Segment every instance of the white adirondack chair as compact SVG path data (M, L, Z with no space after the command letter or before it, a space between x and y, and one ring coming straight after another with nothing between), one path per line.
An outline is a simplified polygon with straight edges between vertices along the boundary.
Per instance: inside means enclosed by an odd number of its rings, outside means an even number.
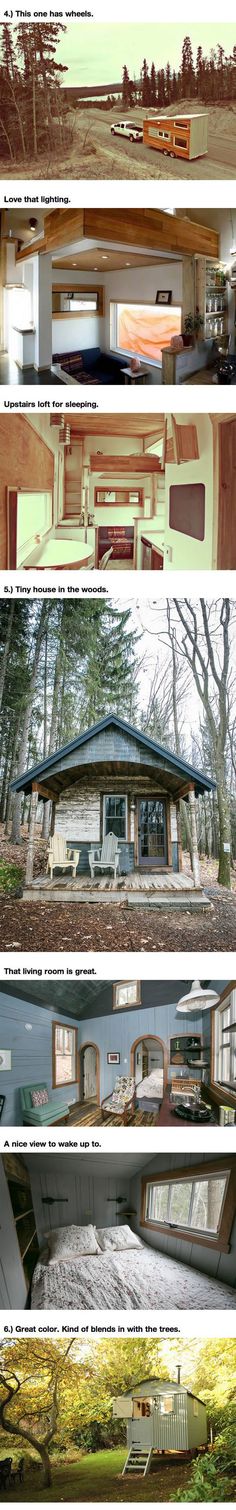
M119 869L119 848L116 835L111 832L105 838L102 845L92 847L89 852L89 863L92 880L94 877L94 873L96 869L105 870L113 870L115 879Z
M72 876L75 877L80 854L79 848L68 849L66 840L60 833L54 832L49 844L47 867L47 871L49 871L51 879L53 878L53 872L56 867L62 871L68 869L72 870Z

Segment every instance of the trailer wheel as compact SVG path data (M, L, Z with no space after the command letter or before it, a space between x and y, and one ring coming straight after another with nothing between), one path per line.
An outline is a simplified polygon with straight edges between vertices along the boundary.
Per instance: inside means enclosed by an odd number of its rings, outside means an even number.
M170 152L169 154L172 159L176 158L175 157L175 153L174 152Z
M131 134L129 134L129 138L130 142L134 142L134 136Z

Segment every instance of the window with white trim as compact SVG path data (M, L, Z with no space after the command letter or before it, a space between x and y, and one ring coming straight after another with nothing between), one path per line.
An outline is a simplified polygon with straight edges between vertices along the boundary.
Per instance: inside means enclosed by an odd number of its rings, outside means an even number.
M207 1174L190 1178L166 1181L156 1183L147 1181L145 1203L145 1221L151 1224L172 1229L183 1229L187 1231L201 1233L211 1236L217 1236L220 1227L229 1174L227 1170L224 1172Z
M214 1016L215 1042L215 1054L214 1077L216 1083L232 1090L236 1092L236 990L233 990L227 1000L222 1002L216 1009Z
M54 1022L53 1026L53 1061L54 1071L53 1075L54 1087L76 1082L77 1036L77 1028L71 1028Z
M104 837L111 832L115 834L117 838L125 840L127 835L127 799L125 795L121 796L114 794L105 795L103 804L104 810Z
M139 981L133 980L135 981L117 982L113 984L113 1010L124 1008L133 1007L140 1004L141 1000L140 985Z

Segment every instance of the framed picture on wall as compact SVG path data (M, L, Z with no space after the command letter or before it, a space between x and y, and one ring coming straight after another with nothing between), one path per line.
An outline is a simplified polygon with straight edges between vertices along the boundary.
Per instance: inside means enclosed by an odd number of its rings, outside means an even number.
M157 290L156 297L156 304L166 305L170 305L172 300L172 290Z
M120 1064L120 1053L118 1052L108 1052L107 1055L107 1063L110 1064L116 1064L116 1065Z

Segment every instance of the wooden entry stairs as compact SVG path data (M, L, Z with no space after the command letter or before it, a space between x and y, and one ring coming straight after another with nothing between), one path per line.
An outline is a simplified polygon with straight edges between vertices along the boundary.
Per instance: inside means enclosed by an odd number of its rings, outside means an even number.
M152 1457L152 1449L138 1449L133 1446L130 1449L122 1471L122 1477L130 1473L145 1477L149 1471Z

